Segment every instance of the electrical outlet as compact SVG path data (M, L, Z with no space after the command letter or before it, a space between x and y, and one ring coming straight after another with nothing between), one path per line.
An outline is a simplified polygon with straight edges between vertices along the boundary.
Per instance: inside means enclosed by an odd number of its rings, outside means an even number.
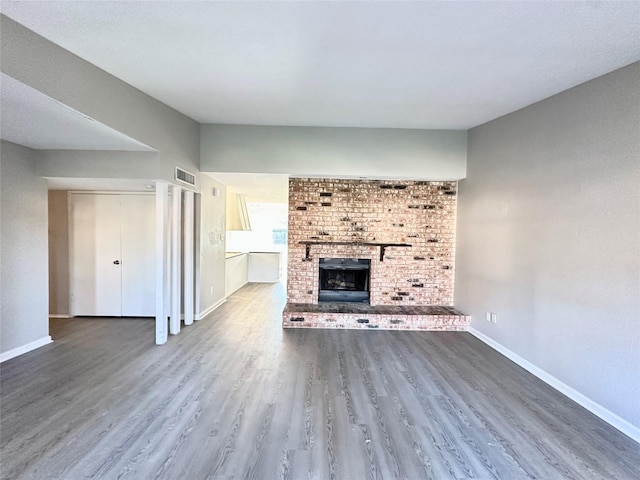
M210 288L210 293L212 296L214 292L214 288L212 285Z
M497 323L497 315L495 313L491 313L491 322L493 323Z
M485 314L485 320L491 322L492 320L491 314L492 315L490 311L489 313L488 310Z

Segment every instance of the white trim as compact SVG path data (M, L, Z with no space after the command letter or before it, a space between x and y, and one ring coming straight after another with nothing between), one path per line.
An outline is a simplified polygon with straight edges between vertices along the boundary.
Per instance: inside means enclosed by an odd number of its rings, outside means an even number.
M183 308L185 325L191 325L194 320L194 192L187 190L184 193L184 205L183 262L183 270L184 274L183 279L183 292L184 303Z
M73 239L73 192L67 192L67 228L68 250L68 279L68 295L69 313L70 317L74 315L75 307L74 295L73 294L75 287L75 283L73 279L74 255L75 245Z
M49 314L48 316L49 318L62 319L72 318L71 315L67 314Z
M111 191L93 190L73 190L71 191L67 191L68 195L74 195L78 194L83 195L89 194L104 195L155 195L155 192L151 191L121 191L115 190Z
M48 344L53 342L52 337L48 335L41 338L11 350L4 352L0 353L0 363L8 360L31 351Z
M165 309L166 262L165 260L166 252L166 221L168 206L168 184L164 182L159 182L156 184L155 211L155 341L156 345L161 345L167 342L167 318Z
M640 428L632 424L604 407L533 364L484 334L476 329L469 327L468 332L483 342L508 358L546 383L571 399L638 443L640 443Z
M170 189L172 197L171 210L171 250L170 257L171 261L170 272L170 291L171 305L170 310L169 333L173 335L179 334L181 329L181 323L180 319L181 311L181 295L182 291L181 278L181 259L182 254L181 245L182 223L181 219L182 205L182 188L173 184Z
M172 184L167 184L167 201L165 215L164 243L165 247L164 258L164 284L163 288L164 308L164 317L168 323L169 322L171 313L171 270L172 266L171 257L171 240L172 242L171 225L172 220L171 218L173 210L171 207L171 192ZM167 327L167 336L168 334L168 325Z
M198 321L206 317L213 312L213 311L226 302L227 298L226 297L215 303L206 309L202 312L196 314L194 319Z

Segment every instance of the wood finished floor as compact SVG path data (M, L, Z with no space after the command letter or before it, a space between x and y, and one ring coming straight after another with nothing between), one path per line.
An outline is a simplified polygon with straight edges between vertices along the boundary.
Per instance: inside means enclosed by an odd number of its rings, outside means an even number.
M323 330L283 330L279 326L284 299L280 286L250 285L237 292L208 318L188 327L162 347L153 345L154 322L140 319L80 319L52 321L53 344L1 364L1 479L190 479L438 479L640 479L640 446L466 333Z

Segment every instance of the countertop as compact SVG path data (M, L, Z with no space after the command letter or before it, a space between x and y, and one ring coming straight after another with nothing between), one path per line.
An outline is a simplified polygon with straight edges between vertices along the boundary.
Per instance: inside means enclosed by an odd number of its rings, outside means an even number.
M225 254L225 258L227 259L242 255L248 254L248 253L269 254L275 254L280 255L280 252L274 251L260 252L256 251L252 251L250 252L226 252Z

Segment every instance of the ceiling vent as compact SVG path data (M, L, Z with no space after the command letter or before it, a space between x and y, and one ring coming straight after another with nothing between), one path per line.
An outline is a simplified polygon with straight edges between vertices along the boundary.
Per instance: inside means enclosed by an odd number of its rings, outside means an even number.
M196 183L196 178L194 174L188 172L176 166L175 169L175 178L176 180L194 187Z

